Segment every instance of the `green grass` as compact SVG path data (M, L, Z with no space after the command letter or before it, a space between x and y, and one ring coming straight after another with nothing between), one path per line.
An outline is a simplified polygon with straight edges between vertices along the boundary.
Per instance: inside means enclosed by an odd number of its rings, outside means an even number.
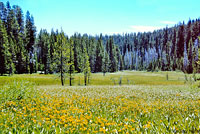
M102 73L92 73L91 76L89 85L119 85L120 76L122 80L122 85L184 85L185 83L185 74L181 72L154 72L136 71L122 71L124 72L111 73L107 73L104 77ZM12 76L1 76L0 79L0 85L1 85L14 81L19 81L24 80L29 81L35 83L40 86L45 85L59 85L61 84L60 79L58 75L53 75L35 74L29 75L31 74L22 74L20 75L16 74ZM83 74L74 74L74 80L73 85L76 86L80 85L84 85ZM69 81L67 76L64 84L67 86L69 85ZM166 74L168 73L169 80L166 79ZM190 76L191 78L192 76L193 75L188 75L188 81ZM199 76L198 74L197 77Z
M83 74L75 74L74 86L69 86L67 78L65 86L61 86L59 77L56 75L32 74L33 75L26 74L0 77L0 133L95 133L93 134L102 133L200 133L200 88L198 88L199 82L194 82L192 75L186 75L181 72L162 72L122 71L124 72L108 73L104 77L102 73L95 73L91 74L91 80L89 86L83 86ZM120 77L122 80L122 84L120 87L119 83ZM195 77L200 78L199 73Z
M65 86L65 87L58 85L39 85L36 90L31 84L27 86L27 82L17 83L15 82L3 87L0 93L2 99L0 99L0 133L56 133L54 134L61 133L61 134L68 133L90 133L94 134L107 133L154 133L199 133L200 131L199 127L200 123L200 89L191 87L189 84L181 85L143 85L101 86L102 85L94 86L71 86L73 87ZM25 88L26 90L21 95L21 89ZM4 96L8 92L10 96ZM24 96L20 99L17 98L22 95ZM32 92L34 88L36 92Z

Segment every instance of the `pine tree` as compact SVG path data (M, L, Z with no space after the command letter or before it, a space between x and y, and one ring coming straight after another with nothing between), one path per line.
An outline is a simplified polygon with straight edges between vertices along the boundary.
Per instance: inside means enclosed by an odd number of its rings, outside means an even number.
M170 54L170 52L171 42L168 41L166 45L166 59L167 65L166 63L167 68L166 66L168 72L169 70L170 72L171 67Z
M25 45L26 51L26 73L30 72L30 74L33 73L33 63L31 62L33 57L34 57L34 53L33 51L35 42L36 34L36 29L34 25L34 20L32 15L31 17L29 11L27 11L26 16L25 32L25 39L26 47Z
M2 75L6 73L7 73L7 71L9 68L10 67L11 55L8 49L9 45L8 41L8 37L6 32L6 28L5 28L3 23L2 22L0 18L0 74Z
M184 45L184 53L183 66L185 72L188 72L188 63L189 65L188 57L188 53L186 52L188 52L186 48L187 48L186 43Z
M49 49L50 53L50 62L51 60L49 68L49 72L51 75L54 71L53 66L54 59L53 55L54 57L53 53L57 50L55 50L55 46L54 45L56 41L57 43L57 39L56 34L53 30L52 28L49 41L50 45L50 51Z
M95 72L96 57L96 47L97 43L95 39L96 38L92 38L90 39L89 40L89 45L88 52L89 60L90 64L91 72Z
M18 6L13 6L14 8L14 10L17 22L19 26L19 32L22 34L24 33L24 18L22 9ZM21 35L21 36L22 36L22 35Z
M102 62L103 62L102 69L104 77L106 73L107 72L109 71L110 60L109 62L109 57L106 51L104 51L104 54Z
M69 40L69 49L70 53L69 56L69 60L68 64L69 66L69 72L68 70L69 76L69 80L70 86L72 86L72 82L74 78L73 77L74 72L75 74L74 60L74 50L73 52L74 48L74 44L72 38Z
M26 60L25 55L25 48L23 42L23 40L19 35L18 42L16 42L17 46L16 44L16 65L15 63L17 73L20 74L24 73L25 69L25 58Z
M123 70L124 66L123 68L123 64L122 57L120 51L118 47L116 47L116 54L118 66L118 70L121 70L119 71ZM132 65L131 63L131 69L133 69L133 58L131 60ZM133 57L133 55L131 56Z
M15 56L16 55L15 52L15 45L16 43L11 39L10 39L8 47L8 53L7 57L8 61L7 62L9 63L7 63L9 67L8 66L8 71L9 75L11 75L15 73L15 68L14 61L16 61Z
M110 37L110 38L107 44L108 44L108 52L110 59L110 70L109 68L110 72L114 72L118 70L117 64L118 65L117 61L117 57L116 50L114 44L113 37Z
M36 52L37 51L34 51L34 55L33 59L34 67L33 66L34 73L37 73L38 69L38 57L36 56L38 56Z
M24 39L24 18L22 10L19 6L16 6L14 5L12 10L10 11L14 12L14 16L12 23L12 34L15 46L14 48L15 50L15 56L13 56L13 60L16 62L14 62L16 67L16 72L19 74L23 73L25 69L24 67L25 65L25 56Z
M103 48L102 35L100 35L100 39L99 37L96 48L96 57L95 62L96 60L95 67L95 72L102 72L102 64L103 60L102 62L103 58Z
M196 72L198 72L199 74L200 70L200 49L198 49L198 60L196 62ZM198 36L198 41L200 41L200 36Z
M188 64L188 68L187 73L192 73L193 71L193 44L192 39L190 39L188 49L188 59L189 63Z
M50 49L50 37L46 30L41 30L38 36L37 47L40 51L38 51L39 55L40 70L41 69L46 74L50 73L51 71L50 67L52 62L51 60Z
M57 41L55 43L54 60L54 67L56 72L60 73L61 81L62 86L64 86L65 78L65 73L69 72L68 71L68 67L69 55L70 51L69 53L69 44L67 42L67 37L65 36L63 31L60 31L62 32L57 35Z
M184 25L183 24L179 27L178 34L177 48L177 57L179 60L182 56L183 58L184 46Z
M84 53L83 60L83 66L84 80L85 86L89 83L91 70L89 61L89 57L87 53L86 48L84 48L84 52L82 53Z
M171 50L171 54L172 66L172 70L175 71L177 67L176 62L176 37L177 39L176 34L176 30L174 27L173 32L172 45Z
M15 17L15 14L13 9L11 9L11 7L8 1L7 4L7 17L6 26L8 38L9 46L9 50L8 48L11 58L9 61L9 73L10 75L14 73L15 72L15 68L14 61L16 65L16 55L17 45L15 45L19 42L18 35L18 29L19 27Z
M199 25L197 20L193 25L192 30L192 36L191 34L192 38L193 43L195 40L195 38L196 40L199 34Z
M82 46L83 40L81 44L81 41L82 39L80 34L75 33L73 37L74 41L74 51L73 49L74 53L74 63L75 69L79 74L81 71L82 58L82 54L83 52L82 53L83 49Z
M186 46L186 51L188 48L189 42L191 38L191 20L189 20L186 28L186 40L185 38Z
M5 25L3 26L6 26L7 16L7 11L6 7L3 2L0 2L0 11L2 23Z

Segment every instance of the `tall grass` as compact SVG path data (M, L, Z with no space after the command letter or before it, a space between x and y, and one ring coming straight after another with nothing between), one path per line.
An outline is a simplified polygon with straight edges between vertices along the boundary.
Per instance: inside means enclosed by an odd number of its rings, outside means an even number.
M200 90L197 88L192 88L187 85L175 85L171 86L167 85L154 86L150 85L146 86L139 85L131 86L120 85L112 86L82 86L64 87L56 85L42 86L38 87L39 94L31 92L34 88L27 83L21 82L23 83L12 83L10 87L3 86L4 91L15 90L27 88L23 95L25 97L19 100L17 99L21 92L18 92L16 96L3 99L7 101L0 102L0 133L75 133L92 133L96 134L101 133L199 133L200 105Z
M1 87L0 92L0 102L15 101L20 101L22 99L29 99L33 98L34 94L35 96L37 95L37 91L34 87L34 84L27 81L12 81L14 82L10 82L5 85Z

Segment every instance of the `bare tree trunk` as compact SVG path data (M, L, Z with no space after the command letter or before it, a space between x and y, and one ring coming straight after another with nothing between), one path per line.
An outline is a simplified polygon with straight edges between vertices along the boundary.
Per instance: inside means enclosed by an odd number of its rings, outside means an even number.
M70 70L70 86L72 86L72 75ZM70 67L71 69L71 66Z
M69 73L70 74L70 78L69 81L70 79L69 83L70 81L70 86L72 86L72 65L70 64ZM72 57L71 50L71 44L70 47L70 62L71 63L71 55Z
M85 72L84 76L85 74L84 78L85 84L86 87L87 83L87 74Z
M87 77L88 83L89 85L90 83L90 77L89 73Z
M63 73L63 59L62 61L63 57L62 52L61 50L61 80L62 86L64 86Z
M28 75L28 54L26 54L26 72Z

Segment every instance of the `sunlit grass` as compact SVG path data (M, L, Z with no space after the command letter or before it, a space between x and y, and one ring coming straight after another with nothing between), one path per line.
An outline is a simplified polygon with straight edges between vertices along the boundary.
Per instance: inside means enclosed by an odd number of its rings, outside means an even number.
M1 86L0 93L0 133L85 133L168 133L200 133L200 90L197 83L192 80L192 75L187 76L188 80L186 82L184 73L179 72L158 72L154 73L148 72L142 72L126 71L124 72L110 73L105 76L101 73L92 74L91 83L87 86L79 86L79 77L82 85L83 85L82 74L76 74L75 79L74 86L61 86L60 82L56 75L42 75L38 74L28 75L16 75L9 77L0 77L0 82L7 85ZM117 84L121 76L122 80L122 85ZM169 78L167 81L166 77L167 73ZM116 80L114 85L113 79Z
M90 82L89 85L119 85L120 77L122 81L122 85L184 85L185 81L185 76L182 72L153 72L131 71L122 71L124 72L110 73L106 73L105 77L102 73L92 73L90 78ZM18 75L16 74L12 76L1 76L0 79L0 85L2 85L11 81L17 81L24 80L36 83L38 85L59 85L61 84L60 79L58 75L53 75L35 74L29 75L31 74L26 74ZM84 85L83 74L75 74L74 77L73 85L77 86L80 85ZM67 76L65 79L65 84L69 86L69 81ZM169 78L167 81L166 77L167 73ZM189 81L189 77L193 77L190 75L188 75L188 79Z
M153 133L157 132L162 133L194 133L199 132L199 128L200 124L199 120L200 114L200 90L197 88L192 88L188 85L158 86L144 86L140 85L132 86L94 86L64 87L54 85L56 86L40 86L35 89L36 93L30 98L28 97L20 99L11 98L6 101L1 102L0 113L0 133L7 133L11 132L16 133L81 133L135 133L142 132Z

